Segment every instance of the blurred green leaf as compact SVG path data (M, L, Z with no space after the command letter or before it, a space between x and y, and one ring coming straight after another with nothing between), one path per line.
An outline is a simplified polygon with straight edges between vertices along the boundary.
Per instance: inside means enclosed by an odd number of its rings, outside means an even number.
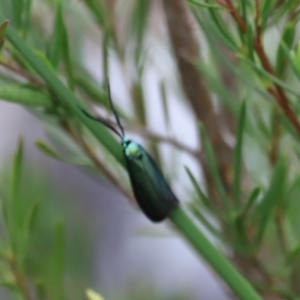
M23 24L22 29L24 33L24 36L26 36L28 32L30 26L31 18L32 0L25 0L24 7L24 20Z
M246 44L248 53L247 53L250 60L253 61L255 60L254 51L254 47L253 43L254 39L254 35L251 22L249 21L247 21L247 25L246 40ZM243 2L244 4L244 1L240 1ZM246 18L245 20L247 20Z
M257 200L259 195L261 192L261 187L255 187L251 192L243 208L241 213L242 217L245 217L252 208L254 204Z
M92 14L94 15L95 19L100 27L106 27L107 19L108 12L107 11L104 3L103 0L84 0L84 1L86 5L89 9Z
M0 86L0 98L7 101L16 103L27 106L31 106L35 107L37 106L48 107L52 105L50 97L40 91L36 90L35 90L15 84L9 84L11 85Z
M64 153L64 155L60 154L59 154L48 145L44 142L40 140L36 140L35 143L36 147L42 152L46 155L52 158L71 164L82 166L91 166L91 162L73 142L66 139L64 139L64 141L60 144L63 145L67 148L66 150L70 153ZM62 135L56 135L53 130L49 131L49 129L47 129L47 133L51 135L55 140L59 139L63 139L65 137Z
M41 201L39 198L31 203L31 206L28 208L27 215L26 215L24 227L27 232L27 238L28 238L30 233L32 232L36 219L41 202Z
M222 17L220 12L214 8L208 8L209 16L203 15L198 14L197 11L193 10L195 13L196 18L202 28L208 29L209 33L207 32L209 34L216 37L220 38L220 40L224 42L224 44L234 51L237 51L238 49L239 48L234 36L228 29ZM208 3L208 1L207 0L204 2Z
M57 96L58 98L70 111L73 114L95 135L110 152L121 164L125 164L124 160L119 143L114 139L105 127L98 122L96 122L87 117L82 112L78 107L83 107L83 105L77 97L60 81L46 63L30 49L16 33L12 28L8 27L7 36L8 39L14 46L24 57L27 61L35 70L47 83L52 90Z
M240 205L241 182L241 178L242 176L241 172L242 166L242 154L243 136L245 127L246 117L246 103L247 102L243 101L240 111L238 122L236 138L236 143L234 151L234 155L233 159L234 163L233 170L234 170L233 181L233 190L234 200L237 207L237 209Z
M288 61L287 58L285 49L283 47L283 43L289 49L291 49L294 41L295 33L295 21L290 21L285 25L284 30L282 34L281 40L278 47L276 58L276 65L275 69L278 76L282 78L285 70L285 67Z
M143 49L143 39L145 35L145 31L147 27L147 23L148 17L150 10L150 4L153 2L149 0L144 0L142 1L135 1L134 5L133 12L131 19L132 20L131 25L131 30L136 42L135 55L135 60L137 64L140 60Z
M68 37L67 31L63 17L62 0L59 0L57 3L56 13L52 39L51 44L50 60L55 69L57 69L59 63L62 58L65 64L69 88L72 90L74 89L73 69L71 61Z
M23 152L23 142L21 137L18 142L17 150L14 155L13 162L11 178L10 195L12 203L16 203L18 200L19 195L20 191L20 187L22 174Z
M212 4L200 2L196 0L188 0L189 3L194 4L201 7L207 8L218 9L222 9L224 10L225 8L219 5Z
M213 179L220 195L225 208L229 206L227 195L221 178L216 160L213 148L208 138L204 128L202 124L200 124L201 139L203 147L206 157L209 168Z
M64 300L63 295L63 281L65 261L65 226L62 221L58 221L55 225L54 230L54 240L52 258L49 266L51 271L51 279L52 287L56 287L51 290L52 299Z
M160 91L160 95L163 106L164 118L168 127L170 126L170 122L169 107L167 99L167 95L166 86L164 81L160 81L159 85Z
M185 165L185 169L194 188L197 194L199 199L207 209L211 210L215 210L215 208L212 201L208 199L202 190L200 186L197 182L194 176L191 172L189 168L186 166Z
M300 79L300 40L297 45L295 50L291 51L290 56L291 54L291 59L293 63L293 68L296 73ZM282 47L284 48L284 44Z
M9 20L7 20L3 22L0 25L0 50L3 47L5 39L6 29L9 23Z
M256 71L259 76L263 75L264 76L270 81L275 83L291 94L296 96L298 95L298 91L278 78L274 76L269 73L264 69L243 56L238 55L239 57L240 58L249 65ZM268 86L268 83L265 83L266 86Z
M53 31L53 34L51 42L51 48L49 56L49 59L55 69L57 69L61 56L63 52L64 43L63 41L65 37L64 36L64 31L63 26L64 28L64 23L62 13L62 0L58 0L57 2L55 19Z
M12 10L13 15L13 19L14 23L18 30L22 30L23 16L24 0L11 0Z
M300 256L300 242L298 242L298 244L289 252L285 258L285 264L287 265L294 264L292 263L296 260L299 260Z
M198 204L192 203L188 206L192 212L193 214L208 231L211 234L216 237L220 240L223 240L223 237L220 231L216 226L212 224L211 220L212 216L208 215Z
M281 158L276 164L269 188L259 204L256 208L254 212L255 217L258 222L257 226L258 225L256 237L256 245L260 246L267 225L273 212L276 205L283 195L283 193L287 176L287 170L286 161Z
M39 150L43 152L45 154L53 158L55 158L59 160L62 160L61 156L55 152L52 148L42 141L41 140L37 140L36 139L35 144Z

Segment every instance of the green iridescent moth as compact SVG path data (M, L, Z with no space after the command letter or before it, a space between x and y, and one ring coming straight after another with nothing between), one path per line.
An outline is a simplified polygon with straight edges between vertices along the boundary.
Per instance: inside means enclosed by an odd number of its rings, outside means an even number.
M169 214L171 210L179 204L179 202L155 162L147 151L139 144L129 139L125 134L118 115L114 107L112 102L109 84L108 85L108 97L111 108L114 115L120 131L119 131L106 121L92 116L83 110L82 110L85 115L101 123L118 135L121 139L121 143L123 150L123 154L126 162L126 166L129 174L131 184L137 203L146 216L153 222L159 222L165 219Z

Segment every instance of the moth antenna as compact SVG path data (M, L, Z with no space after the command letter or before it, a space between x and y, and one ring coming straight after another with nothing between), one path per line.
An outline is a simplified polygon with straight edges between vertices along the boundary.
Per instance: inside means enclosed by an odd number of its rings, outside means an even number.
M120 132L119 132L110 124L106 121L102 119L98 118L94 116L93 116L86 111L80 107L78 108L88 117L93 120L97 121L101 123L105 126L111 130L115 133L122 139L123 136L122 136Z
M107 86L108 94L108 98L110 105L112 111L115 117L115 118L120 130L121 130L122 136L123 138L125 134L124 131L123 126L122 126L118 115L114 107L111 96L110 85L108 78L107 79Z

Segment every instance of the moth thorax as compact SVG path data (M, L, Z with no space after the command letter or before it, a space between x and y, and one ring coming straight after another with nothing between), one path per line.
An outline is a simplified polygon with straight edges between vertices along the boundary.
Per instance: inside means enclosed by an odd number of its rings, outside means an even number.
M126 146L125 151L125 153L127 157L132 158L141 158L142 154L141 148L140 147L137 143L133 142L131 142Z

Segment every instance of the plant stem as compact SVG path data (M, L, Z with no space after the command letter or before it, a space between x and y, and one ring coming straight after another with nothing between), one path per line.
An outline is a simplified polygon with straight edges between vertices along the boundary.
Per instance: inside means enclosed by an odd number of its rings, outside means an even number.
M203 257L224 280L231 288L238 297L242 300L263 300L256 292L252 287L248 281L243 278L243 277L233 266L211 243L194 223L182 207L176 207L172 212L169 217L175 226L180 232L187 240L196 251L199 254Z

